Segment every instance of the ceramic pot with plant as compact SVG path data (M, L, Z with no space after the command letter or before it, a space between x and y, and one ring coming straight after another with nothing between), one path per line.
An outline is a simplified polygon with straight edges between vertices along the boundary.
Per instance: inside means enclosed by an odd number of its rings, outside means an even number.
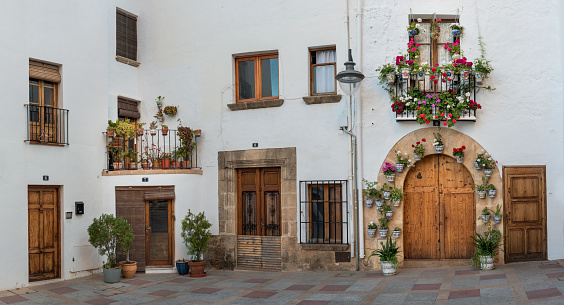
M108 126L106 132L108 137L114 137L115 133L115 130L117 126L117 122L115 123L110 120L108 120Z
M189 261L184 259L182 259L176 261L176 268L179 275L185 275L189 273Z
M145 159L147 158L142 158L144 159L141 159L141 164L143 169L150 169L151 167L149 160Z
M137 123L137 136L142 136L144 135L144 131L143 126L146 124L144 123Z
M401 228L397 227L395 227L392 232L392 234L395 239L399 238L401 232Z
M403 171L404 167L410 168L411 159L409 159L408 154L406 151L402 157L401 152L402 151L394 151L396 155L397 160L395 164L396 170L398 173Z
M436 153L442 153L444 149L444 144L442 141L442 135L439 133L433 133L435 137L434 140L433 145L435 148Z
M496 189L494 185L493 184L489 184L487 188L488 194L490 198L495 198L497 190Z
M380 237L386 237L387 235L388 229L388 225L390 221L391 220L386 217L385 216L378 219L379 225L379 233Z
M367 186L366 187L363 191L364 199L365 199L365 203L368 208L372 207L377 190L376 188L377 182L370 182L365 179L363 179L363 183Z
M133 240L133 230L127 221L122 218L117 218L110 214L102 214L99 218L95 218L92 224L88 227L89 243L95 248L97 248L100 255L106 256L106 260L103 266L104 281L108 283L116 283L120 281L121 271L116 257L121 254L127 254Z
M390 193L390 199L395 207L399 207L400 205L400 203L403 197L403 191L401 188L397 188L393 187Z
M416 22L411 22L409 26L407 27L407 31L410 37L411 35L412 37L418 35L420 31L419 28L419 24L414 23Z
M498 204L496 207L496 211L494 213L494 220L496 224L497 224L501 223L502 215L503 214L501 208L502 207Z
M457 160L457 163L463 163L464 155L464 150L466 150L466 148L464 145L459 148L453 148L453 156L455 156Z
M380 242L381 246L380 249L374 250L368 257L367 261L369 261L372 256L378 256L381 264L383 275L387 276L391 275L395 275L399 262L397 256L399 252L399 248L396 244L397 240L392 240L392 236L388 236L386 240L386 244Z
M493 170L497 165L497 161L496 161L486 152L478 155L476 160L484 170L486 177L491 177Z
M481 215L479 218L485 223L488 223L491 215L490 214L490 209L488 207L484 207L482 210Z
M484 182L483 184L477 185L476 186L477 193L480 199L484 199L486 194L487 188L487 184L485 183L485 179L483 176L482 179Z
M426 142L426 139L424 138L420 141L418 141L414 144L412 144L414 156L415 161L420 161L421 159L424 155L424 151L423 142Z
M367 230L367 232L368 236L372 238L375 237L375 234L378 227L377 226L374 222L371 221L368 225Z
M483 235L479 233L475 233L476 236L471 236L473 245L475 249L472 259L473 265L478 268L482 270L490 270L494 269L494 259L498 252L501 248L502 244L502 236L500 231L491 227L489 224L487 229Z
M212 225L207 219L203 211L197 214L193 214L189 209L188 213L181 223L182 231L181 236L188 251L188 255L191 255L194 259L189 262L190 272L190 277L201 277L206 276L206 272L204 270L206 263L203 259L203 255L206 251L208 242L211 237L211 233L209 229Z
M181 161L181 168L190 168L190 162L189 158L196 144L192 140L194 135L193 131L188 127L183 126L181 121L179 118L179 126L177 132L177 134L181 142L181 146L178 150L179 154L183 161Z
M382 186L381 190L383 195L383 199L385 200L389 200L390 199L391 191L392 187L387 185L387 183L384 183Z
M386 175L388 182L394 182L395 176L396 167L391 164L392 163L386 162L382 168L382 172Z
M156 121L152 121L150 124L150 134L154 136L155 135L157 134L157 129L156 131L157 126L157 122Z

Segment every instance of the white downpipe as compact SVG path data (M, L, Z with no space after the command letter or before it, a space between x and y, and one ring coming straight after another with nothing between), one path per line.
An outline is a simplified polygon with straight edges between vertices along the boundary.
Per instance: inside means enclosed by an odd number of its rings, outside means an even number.
M362 137L362 112L361 93L362 85L356 94L355 99L356 108L357 112L355 118L356 120L355 125L356 129L355 131L357 143L356 155L357 169L357 187L359 199L359 213L358 222L359 230L358 228L359 257L364 259L364 236L363 207L362 200L360 200L360 195L363 188L362 181L363 173L362 169L363 167L362 148L363 144ZM362 0L357 0L356 28L356 42L357 56L356 56L358 71L362 72Z

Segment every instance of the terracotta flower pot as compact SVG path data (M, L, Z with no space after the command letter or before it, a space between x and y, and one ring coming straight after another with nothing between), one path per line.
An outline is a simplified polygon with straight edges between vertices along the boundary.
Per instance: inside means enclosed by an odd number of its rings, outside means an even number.
M206 263L206 261L194 262L191 261L187 264L189 264L190 272L190 277L203 277L207 275L206 271L205 273L204 271Z
M195 132L194 133L196 137L200 137L201 135L201 129L197 129L193 131Z
M170 129L167 128L162 128L162 135L165 136L168 134L168 130Z
M186 169L192 168L191 167L191 161L181 161L180 164L181 164L181 168Z
M133 278L137 270L137 262L135 261L128 261L130 262L124 261L120 261L121 273L122 277L126 279L128 279Z
M142 162L141 164L143 169L150 169L150 163L148 162Z
M162 161L162 167L166 169L169 169L170 167L170 160L171 162L170 158L163 158Z
M113 130L111 130L107 129L107 136L110 137L114 137L115 133Z

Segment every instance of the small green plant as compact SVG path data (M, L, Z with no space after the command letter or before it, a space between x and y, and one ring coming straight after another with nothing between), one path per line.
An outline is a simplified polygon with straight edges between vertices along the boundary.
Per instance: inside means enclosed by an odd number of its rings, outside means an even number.
M480 256L491 256L493 259L497 254L498 250L501 249L502 243L502 236L500 231L492 228L490 223L487 230L482 234L475 232L476 236L471 236L472 240L475 250L472 260L474 266L479 267L480 265Z
M496 161L486 152L482 154L478 154L475 161L483 168L486 169L492 169L496 167L497 161Z
M388 236L386 243L380 242L381 245L381 249L374 250L368 257L367 261L369 261L372 256L378 256L380 259L380 261L392 263L397 269L399 262L397 258L397 254L401 252L396 244L397 241L393 240L391 236Z
M365 199L369 199L370 198L375 199L376 195L376 194L378 191L376 187L376 186L378 182L374 181L374 182L367 181L366 179L363 179L363 183L367 186L366 187L363 191L363 193L365 197Z
M482 176L482 182L484 183L477 185L476 184L476 189L479 191L487 191L488 189L488 185L486 181L486 177L484 176Z
M383 183L381 190L384 191L391 191L393 187L387 184L388 183Z
M484 215L489 215L490 213L490 209L488 207L484 207L481 212L483 216Z
M390 204L384 203L382 206L382 207L379 211L380 214L384 214L389 211L392 211L392 208Z
M488 192L490 190L496 190L496 188L493 184L489 184L487 187Z
M197 262L203 260L203 255L207 248L207 243L211 237L211 233L209 229L212 225L207 219L203 211L198 214L193 214L189 209L188 213L181 223L182 229L181 236L184 240L184 243L188 251L187 254L192 255L196 258L193 261Z
M372 220L368 225L368 229L377 229L378 227Z
M411 35L413 36L418 35L420 32L418 25L414 22L411 22L409 26L407 27L407 31L411 33L411 31L415 31L414 32L415 35Z
M394 231L398 232L396 231L401 231L401 228L397 227L396 227L392 230Z
M496 209L494 213L494 216L498 216L496 217L502 216L502 207L498 204L496 207Z
M478 58L474 60L474 65L473 65L475 72L479 72L484 74L484 78L488 78L489 74L494 70L489 61L483 58Z
M161 127L163 129L168 129L168 126L164 124L162 124Z
M107 256L107 260L104 264L104 268L108 269L118 267L117 255L122 254L127 254L133 240L133 230L127 221L122 218L117 218L110 214L103 214L98 218L94 218L92 224L88 227L89 241L94 247L98 249L99 254Z
M165 114L169 116L173 116L177 114L177 106L165 106L163 112Z
M403 191L401 188L397 188L393 187L390 193L390 199L393 201L398 201L402 199L403 197Z
M386 217L382 217L378 219L379 225L381 230L386 230L388 229L388 225L390 221L390 219Z
M387 84L387 75L391 73L395 74L396 68L396 67L391 64L385 64L384 66L377 69L376 71L379 71L380 73L378 77L380 84Z
M150 129L156 129L157 127L157 123L156 121L152 121L150 124Z
M397 159L397 163L404 164L404 166L410 167L411 161L407 153L408 152L404 153L404 156L401 155L401 151L394 151L396 155Z

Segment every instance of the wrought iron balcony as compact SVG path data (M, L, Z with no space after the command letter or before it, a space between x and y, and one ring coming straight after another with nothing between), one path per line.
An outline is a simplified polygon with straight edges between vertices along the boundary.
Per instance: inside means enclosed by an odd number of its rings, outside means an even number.
M135 132L135 136L131 137L124 137L115 135L109 136L107 132L103 133L106 139L107 155L107 166L105 170L113 171L120 170L161 169L201 169L198 165L197 146L197 139L200 135L194 132L190 143L183 143L180 138L176 130L169 129L165 132L161 129L140 129Z
M47 144L64 145L69 144L68 137L68 116L69 110L45 106L41 106L33 104L25 104L27 111L27 137L26 142Z
M418 118L418 112L417 107L433 105L429 112L432 116L434 121L440 121L446 119L440 115L452 112L451 108L463 108L460 117L455 119L459 121L476 121L476 110L480 107L477 103L476 98L476 94L482 81L481 76L476 77L471 71L465 71L462 73L454 73L450 71L435 74L425 73L417 73L405 71L401 74L396 74L393 80L389 78L388 81L390 93L395 101L401 101L405 102L403 109L395 109L396 121L416 121ZM451 103L444 103L439 99L446 96L450 96ZM417 101L413 96L418 96ZM424 100L425 105L421 105ZM461 102L466 104L459 105Z

